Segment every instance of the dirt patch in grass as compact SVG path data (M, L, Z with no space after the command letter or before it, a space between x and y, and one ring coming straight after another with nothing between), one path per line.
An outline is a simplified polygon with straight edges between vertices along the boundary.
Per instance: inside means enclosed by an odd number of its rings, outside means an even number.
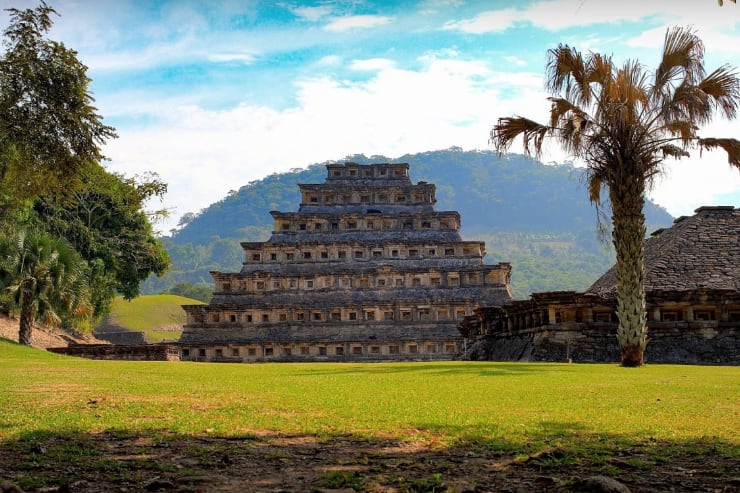
M740 492L740 461L732 444L655 442L614 445L605 444L599 452L581 452L552 446L526 455L514 455L480 443L452 446L423 442L409 442L351 436L318 437L272 433L257 433L239 437L182 436L154 433L145 435L122 432L108 432L97 434L36 434L18 440L0 441L0 479L10 480L25 491L78 493L159 491L174 492L420 492L549 492L588 491L578 485L582 479L596 475L612 477L634 492L672 491L677 492Z

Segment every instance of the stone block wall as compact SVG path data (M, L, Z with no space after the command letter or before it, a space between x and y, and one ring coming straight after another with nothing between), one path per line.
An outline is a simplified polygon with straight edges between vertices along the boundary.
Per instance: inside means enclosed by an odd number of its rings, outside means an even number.
M573 323L572 324L548 325L515 331L489 334L472 345L466 354L469 359L502 361L597 362L620 362L620 353L616 335L616 323ZM662 322L649 325L648 336L649 340L645 355L645 363L715 365L740 365L740 328L738 323L718 322Z
M93 359L110 360L158 361L180 361L180 351L178 346L167 344L135 345L91 344L83 345L71 345L67 347L49 348L48 351L56 353Z

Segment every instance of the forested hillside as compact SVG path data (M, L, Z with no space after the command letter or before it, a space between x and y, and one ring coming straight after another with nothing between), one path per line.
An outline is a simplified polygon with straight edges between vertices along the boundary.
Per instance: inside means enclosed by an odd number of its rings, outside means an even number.
M452 149L407 155L394 159L378 156L354 155L341 160L365 164L381 162L409 162L412 182L427 181L437 186L437 210L457 210L461 214L463 238L485 240L487 248L486 263L512 262L512 285L516 298L526 297L530 292L586 288L614 262L608 239L602 241L597 232L597 210L588 200L581 169L565 164L544 164L522 155L510 154L502 156L490 151L465 151ZM271 210L296 211L300 202L298 183L321 183L326 177L325 162L249 183L220 201L199 212L188 215L180 230L163 239L174 265L167 277L149 279L145 287L148 292L160 292L179 282L211 283L209 271L238 271L243 260L239 242L266 240L272 229ZM673 219L665 210L648 202L645 210L649 231L670 225ZM605 209L604 223L608 224L609 210Z

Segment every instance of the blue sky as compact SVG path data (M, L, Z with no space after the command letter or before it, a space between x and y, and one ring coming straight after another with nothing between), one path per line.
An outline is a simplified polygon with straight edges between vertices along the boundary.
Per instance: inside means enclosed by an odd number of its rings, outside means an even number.
M726 63L740 68L740 6L727 1L720 8L715 0L620 0L477 1L449 0L389 1L105 0L47 0L59 14L51 35L76 51L87 66L98 110L120 135L105 146L109 169L131 175L155 170L170 187L163 205L172 209L172 219L156 227L166 233L182 214L202 209L249 182L269 174L358 153L393 156L458 146L467 149L489 149L488 133L498 117L519 114L545 122L548 107L543 82L546 51L560 43L613 55L615 59L636 58L649 67L655 66L667 26L691 25L705 42L707 67L711 70ZM713 204L740 206L740 173L730 170L722 152L696 153L689 159L667 163L667 177L659 182L650 196L674 215L692 214L696 207ZM740 138L740 121L718 120L702 131L702 135ZM569 159L553 147L541 159L546 162ZM3 0L3 4L21 9L37 5L26 0ZM0 25L7 25L7 14L2 13Z

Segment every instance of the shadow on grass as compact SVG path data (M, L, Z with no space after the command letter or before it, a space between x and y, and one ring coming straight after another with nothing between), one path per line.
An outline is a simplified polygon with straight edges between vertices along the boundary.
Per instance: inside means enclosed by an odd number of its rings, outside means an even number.
M673 491L740 491L740 452L737 444L718 440L663 440L596 434L567 423L543 423L540 429L526 433L526 443L513 443L505 437L475 437L475 430L407 430L401 438L389 436L328 435L314 436L263 432L240 436L178 435L161 429L144 432L112 430L96 433L65 431L40 431L0 442L0 480L10 480L26 491L85 493L102 491L251 492L310 492L326 490L360 491L433 492L545 491L550 492L579 491L578 480L593 475L613 476L634 492ZM469 436L454 443L445 443L443 436Z
M324 368L313 366L304 373L308 375L328 375L357 373L362 374L379 374L418 373L437 374L454 373L455 375L500 376L530 374L577 371L573 365L564 363L544 363L540 364L528 362L483 362L479 363L467 361L463 362L431 362L396 363L361 363L359 367L356 362L347 362L346 366L340 363L328 365Z

